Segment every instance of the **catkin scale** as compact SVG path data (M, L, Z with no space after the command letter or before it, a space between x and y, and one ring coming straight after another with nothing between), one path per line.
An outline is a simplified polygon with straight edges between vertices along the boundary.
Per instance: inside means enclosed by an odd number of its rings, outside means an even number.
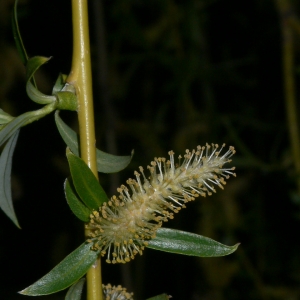
M210 195L217 190L213 187L216 185L223 189L225 182L231 175L235 176L234 168L223 168L224 164L229 163L231 157L235 152L234 148L230 146L226 154L220 155L225 145L224 143L221 148L216 143L204 146L197 146L197 150L186 150L182 163L179 155L179 164L175 166L174 151L169 151L170 159L160 158L155 158L147 168L150 172L150 177L146 178L143 167L139 168L140 172L134 171L135 179L127 179L128 188L124 185L117 189L119 196L113 196L109 202L103 204L98 211L94 211L90 216L90 221L86 226L90 233L90 238L86 241L93 242L93 249L100 250L102 256L108 255L106 261L110 263L125 263L134 258L137 253L141 254L149 239L155 238L156 230L161 227L162 223L174 218L174 214L179 212L189 202L200 196Z

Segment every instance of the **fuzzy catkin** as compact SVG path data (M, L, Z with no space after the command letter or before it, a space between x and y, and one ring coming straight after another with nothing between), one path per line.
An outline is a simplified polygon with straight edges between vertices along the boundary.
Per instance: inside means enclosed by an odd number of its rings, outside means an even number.
M155 158L147 168L150 172L150 177L146 178L143 168L139 168L140 172L134 171L135 179L127 179L127 186L123 185L117 189L119 196L113 196L111 200L101 206L98 211L94 211L90 216L90 222L85 226L90 232L90 239L86 240L93 243L93 249L100 250L102 256L108 255L106 261L110 263L125 263L134 258L137 253L141 254L147 244L147 240L154 238L157 230L163 223L174 217L174 213L178 213L189 202L200 196L210 195L216 191L214 185L218 186L222 189L230 175L235 176L234 167L228 168L223 168L224 164L229 163L231 157L235 152L234 148L230 146L226 153L220 155L225 145L224 143L221 148L216 144L206 144L206 146L197 146L197 150L187 150L183 158L179 156L179 162L175 166L174 151L169 151L169 160L162 158Z
M104 285L104 284L102 285L104 297L105 300L133 300L133 293L129 293L125 290L127 289L119 285L117 286L113 286L110 284Z

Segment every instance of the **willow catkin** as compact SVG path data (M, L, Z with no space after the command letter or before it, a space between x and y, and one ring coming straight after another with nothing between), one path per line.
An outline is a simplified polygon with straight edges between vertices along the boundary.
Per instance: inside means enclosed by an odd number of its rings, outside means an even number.
M231 175L235 176L234 167L224 168L224 164L229 163L231 157L235 152L234 148L230 146L226 153L221 154L225 144L221 148L216 144L206 144L206 146L197 146L197 150L187 150L183 158L179 155L179 162L175 166L174 151L169 151L169 160L162 158L155 158L147 168L150 172L150 177L146 178L143 167L139 168L140 172L134 172L136 179L127 179L128 187L124 185L117 189L119 196L113 196L109 202L103 204L98 211L93 211L90 217L90 222L85 226L90 232L90 239L86 240L93 243L93 249L100 250L102 256L107 255L106 263L122 263L129 262L137 253L141 254L147 244L147 240L154 238L157 230L165 222L174 217L174 213L178 213L189 202L200 196L211 195L215 191L215 186L222 188L226 184L225 180Z
M112 286L111 284L107 284L107 285L102 284L102 286L104 297L105 300L133 300L133 293L131 293L127 292L126 288L124 288L121 286L120 285L116 286Z

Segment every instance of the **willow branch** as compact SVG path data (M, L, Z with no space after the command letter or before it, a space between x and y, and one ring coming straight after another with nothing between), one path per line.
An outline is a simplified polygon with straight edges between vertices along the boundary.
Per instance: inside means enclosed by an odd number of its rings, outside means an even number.
M75 88L78 101L78 115L79 125L80 145L81 157L87 164L98 179L97 170L95 140L94 115L92 88L92 77L91 68L90 49L89 36L88 15L87 0L72 0L73 37L73 49L72 66L70 74L67 79L68 83L72 84ZM94 265L87 271L87 300L103 300L102 291L101 264L100 258L98 258ZM86 230L86 237L89 232Z

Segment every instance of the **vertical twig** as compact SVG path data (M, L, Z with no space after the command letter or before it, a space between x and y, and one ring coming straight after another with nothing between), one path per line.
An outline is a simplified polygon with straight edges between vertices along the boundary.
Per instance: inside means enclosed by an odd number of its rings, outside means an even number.
M98 179L96 157L94 118L92 87L92 79L91 68L90 49L89 36L88 15L87 0L72 0L73 37L73 49L72 66L70 74L66 80L75 87L78 101L78 112L79 126L80 144L81 158L85 161ZM101 264L100 258L98 258L94 265L89 270L87 273L87 300L103 300L102 291Z
M294 41L292 24L293 24L292 20L294 19L294 13L289 1L287 0L277 0L277 6L279 14L281 20L282 42L282 57L283 65L284 87L285 101L286 105L287 119L288 125L293 158L297 176L297 183L298 191L300 194L300 148L299 133L297 117L296 94L295 84L294 63Z

